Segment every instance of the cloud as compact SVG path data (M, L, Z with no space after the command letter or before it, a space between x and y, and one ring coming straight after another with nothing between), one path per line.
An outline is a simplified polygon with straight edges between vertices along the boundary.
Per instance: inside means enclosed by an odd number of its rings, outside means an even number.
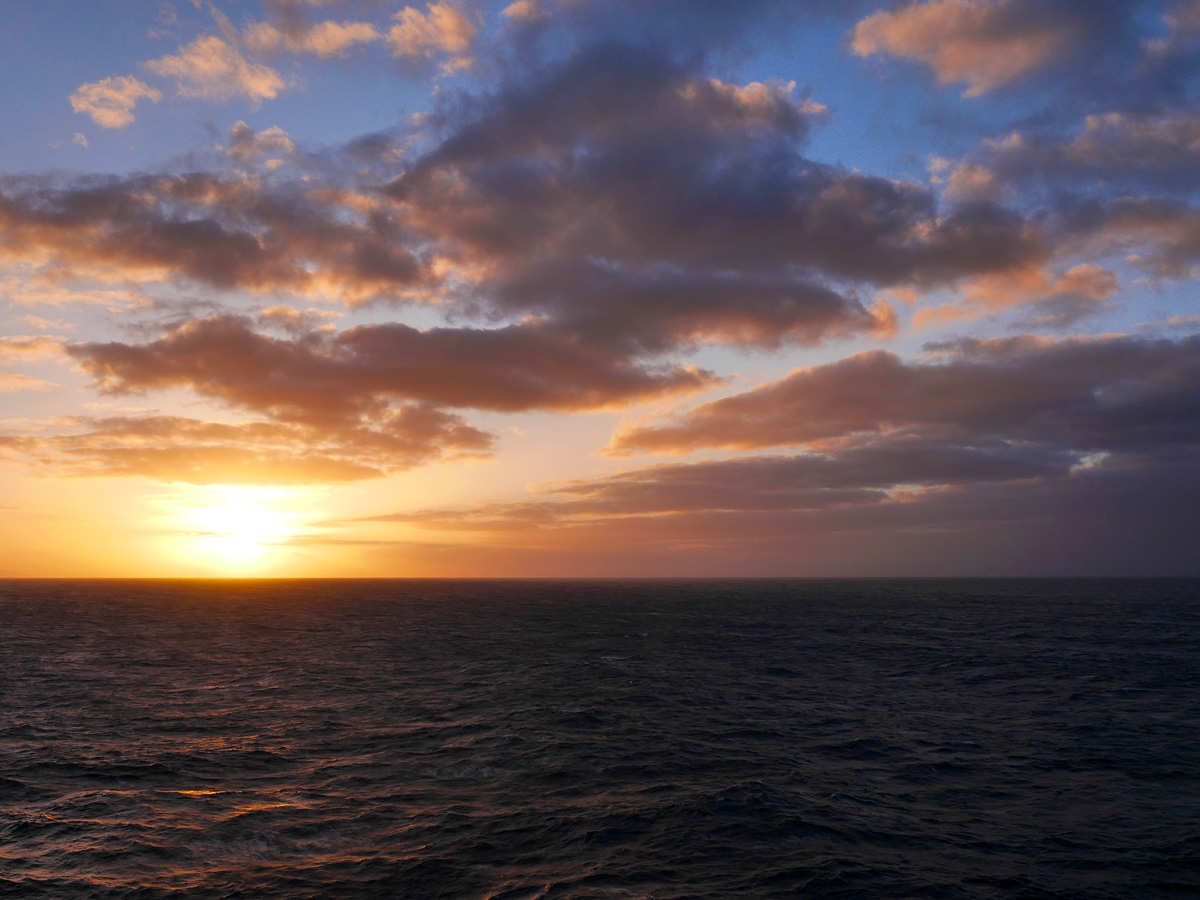
M8 364L15 360L54 358L62 355L65 341L61 338L39 335L34 336L18 335L0 337L0 364Z
M494 329L436 328L423 331L396 323L358 326L339 332L316 331L285 340L256 332L247 318L228 315L189 322L150 344L96 343L70 345L67 351L105 392L122 394L178 387L283 421L328 425L377 416L394 402L415 402L438 406L514 412L532 410L580 411L622 406L629 403L699 390L716 382L711 373L685 366L656 366L621 357L547 324L529 323Z
M655 0L651 3L639 0L537 0L548 21L543 22L553 28L556 40L579 47L610 42L666 48L684 58L698 54L751 53L794 46L797 29L814 24L821 26L850 19L874 3L869 0L743 0Z
M912 323L916 327L991 314L997 314L1015 307L1023 307L1028 317L1023 320L1027 327L1063 328L1072 325L1080 319L1108 308L1108 300L1118 291L1118 278L1111 270L1095 264L1079 264L1060 274L1053 274L1039 266L979 277L964 284L960 301L933 307L923 307L915 312Z
M506 310L593 320L604 328L621 327L648 345L667 339L661 329L670 317L669 339L774 344L782 340L819 341L823 324L830 336L880 329L880 319L838 288L848 284L947 286L967 277L1029 265L1048 253L1038 229L995 203L964 204L943 213L928 187L815 164L798 152L809 130L824 118L824 107L787 85L739 85L706 78L652 50L608 44L588 49L461 110L450 106L428 120L444 137L383 190L408 223L438 240L442 256L465 270L488 274L472 286L477 302ZM622 290L641 295L637 315L623 315ZM682 294L695 291L694 316Z
M882 53L930 65L941 83L967 82L966 97L975 97L1013 81L1056 60L1081 37L1080 14L1073 15L1063 4L1030 2L1026 0L928 0L912 3L894 12L880 11L856 24L850 46L855 54L864 57Z
M331 5L337 3L343 3L345 0L264 0L264 5L280 15L285 15L301 6L317 7Z
M1002 185L995 172L986 166L964 161L952 169L946 177L935 176L934 183L945 183L944 194L949 199L971 202L985 202L998 199L1001 195Z
M73 136L72 141L73 143L86 149L89 147L89 142L85 135L77 131Z
M1193 535L1200 526L1200 482L1195 451L1120 463L1102 460L1072 466L1066 457L1036 449L930 447L903 441L886 441L837 454L769 456L647 467L585 481L543 485L528 500L488 503L463 509L423 510L342 523L324 538L337 543L339 532L380 536L391 522L436 538L409 538L418 559L438 558L426 571L444 574L479 564L502 573L600 575L616 565L641 575L835 575L840 576L951 575L1196 573ZM436 540L449 532L458 541Z
M183 97L222 102L241 96L256 104L266 99L273 99L287 85L279 73L267 66L250 62L233 46L220 38L211 35L199 38L183 47L175 54L145 63L147 69L162 77L175 79L178 94Z
M1007 447L965 448L911 441L899 441L852 448L835 455L760 456L737 459L644 467L590 480L575 480L538 487L532 500L485 504L473 509L383 515L365 520L414 523L437 529L479 531L566 526L612 518L711 513L823 511L843 507L908 501L915 489L1068 475L1072 460L1065 454ZM908 492L895 492L895 485L905 485Z
M1025 327L1046 327L1058 329L1065 329L1072 326L1085 317L1112 307L1110 300L1118 291L1118 277L1111 271L1098 265L1082 264L1070 269L1056 280L1050 293L1045 296L1037 297L1030 305L1033 316L1025 321Z
M229 146L225 153L243 165L247 165L261 156L273 154L291 155L295 150L295 146L288 133L278 126L273 126L257 133L243 121L239 121L231 128Z
M338 199L294 183L271 186L241 177L224 178L218 174L195 173L179 176L134 176L124 179L88 179L61 187L48 186L44 180L0 179L0 257L41 264L50 261L59 277L67 275L142 281L194 281L219 289L263 292L286 290L297 294L332 295L350 303L384 294L395 297L416 289L428 275L424 263L405 246L403 224L381 209L349 210ZM253 135L234 126L234 155L264 150L280 151L288 137L272 129Z
M340 317L341 313L313 308L300 310L284 305L276 305L262 310L259 314L259 322L264 326L273 326L293 335L300 336L313 331L335 329L331 321Z
M951 287L966 279L1036 264L1049 253L1039 227L995 203L977 202L942 210L928 186L841 170L808 160L799 152L808 133L826 118L824 107L791 84L722 82L647 48L606 45L588 49L472 101L447 101L421 124L428 152L408 158L401 175L379 186L357 172L396 170L395 142L368 161L357 144L300 162L311 167L289 183L201 173L55 183L11 178L0 182L0 219L6 255L80 276L205 284L220 289L291 293L358 303L379 299L421 299L494 323L545 315L581 336L617 335L640 352L669 352L673 346L718 343L776 346L894 330L896 317L886 308L861 299L860 286ZM255 132L240 123L231 132L229 153L245 165L257 157L288 152L291 138L277 129Z
M52 306L60 308L76 304L90 304L113 313L146 305L146 296L135 286L111 288L93 283L81 283L51 266L40 265L27 261L0 265L0 293L14 310L19 307ZM76 323L62 322L49 326L62 330L70 330ZM48 326L34 324L38 329ZM4 248L0 245L0 258ZM0 198L0 209L4 202Z
M490 453L493 437L465 424L459 417L421 405L407 405L390 410L371 423L329 429L295 423L256 421L229 424L170 416L114 417L99 419L76 417L53 423L50 433L0 435L0 450L53 474L77 476L133 476L194 484L274 485L345 482L373 478L447 457Z
M8 393L51 390L61 388L61 385L50 382L30 376L13 373L0 372L0 393Z
M1176 341L1124 337L1051 341L1029 337L968 341L942 348L946 355L932 362L907 362L883 350L867 351L830 364L795 370L784 379L699 406L671 420L628 427L614 436L609 452L687 452L704 448L747 450L786 446L817 445L869 435L920 435L971 444L1001 440L1013 445L1049 445L1074 452L1127 451L1200 441L1200 336Z
M431 3L424 14L412 6L407 6L392 17L398 22L386 33L386 39L394 55L399 58L422 59L427 60L439 55L451 56L450 68L460 68L471 63L466 56L475 41L477 30L467 17L453 6L443 3Z
M986 140L944 178L947 196L963 198L996 197L1005 186L1018 188L1040 181L1055 189L1095 186L1098 179L1110 186L1168 191L1195 190L1200 184L1200 114L1190 108L1153 111L1112 111L1087 115L1073 133L1064 135L1012 132L1003 138Z
M12 336L0 337L0 366L7 366L17 362L62 357L64 352L64 339L42 335L32 336L18 335ZM10 393L32 391L43 391L59 389L61 385L34 377L16 373L0 371L0 393Z
M867 306L804 277L781 274L775 277L716 273L682 273L669 270L631 270L582 262L530 266L500 285L493 294L494 304L515 309L530 309L584 336L596 346L635 348L642 353L666 353L678 347L706 343L777 348L784 344L811 345L835 338L863 334L890 337L896 328L895 313L886 305Z
M538 486L524 500L484 502L474 507L397 512L337 524L338 530L376 535L391 522L429 533L460 533L533 571L599 572L615 559L644 574L728 574L752 570L766 574L1033 573L1195 571L1194 539L1200 516L1200 339L1193 335L1177 341L1127 337L1054 341L1027 337L930 345L928 360L908 362L878 350L798 371L777 382L704 405L673 419L626 429L613 442L619 450L681 451L712 447L756 451L755 455L633 468L613 474ZM792 455L761 455L766 447L803 447Z
M1174 6L1172 10L1165 15L1165 20L1172 31L1188 34L1200 33L1200 0L1183 0Z
M323 59L343 57L354 47L372 43L383 38L383 34L372 23L349 21L323 21L313 25L281 29L270 23L255 23L247 27L243 34L243 42L252 53L263 54L286 50L293 53L309 53Z
M1200 314L1194 315L1178 315L1172 316L1164 321L1154 322L1148 323L1143 327L1149 330L1156 328L1181 329L1191 331L1200 327Z
M502 15L512 20L523 23L530 23L543 20L548 17L535 0L517 0L502 10Z
M1135 170L1167 173L1185 171L1194 179L1200 171L1200 114L1190 110L1181 114L1155 115L1114 112L1086 117L1083 132L1062 150L1065 164L1073 164L1093 172L1128 173Z
M1113 256L1123 254L1126 264L1138 267L1158 278L1190 277L1200 259L1200 213L1188 202L1200 184L1200 119L1193 110L1172 105L1155 110L1133 109L1093 113L1067 128L1010 132L1002 137L984 140L979 147L956 162L940 158L932 160L933 182L942 184L945 198L972 201L985 197L1019 200L1036 222L1049 253L1038 263L966 280L966 293L975 285L1014 283L1026 272L1044 272L1053 267L1114 266ZM1031 296L1028 291L1016 291L1011 297ZM942 315L935 310L923 314L928 318ZM1093 290L1083 300L1098 299Z
M98 126L113 129L125 127L135 122L134 109L139 99L147 99L156 103L162 98L161 92L132 76L108 77L97 82L82 84L69 99L74 112L88 114Z
M264 419L232 431L221 425L162 420L121 422L74 437L62 437L21 448L26 456L42 452L54 467L75 459L85 473L128 473L196 482L268 481L275 466L277 481L363 479L449 455L489 453L494 437L471 426L443 407L514 412L532 410L584 411L699 390L715 383L712 374L690 367L653 365L617 356L546 325L531 323L496 329L441 328L422 331L398 324L362 325L339 332L328 327L324 317L276 306L263 312L263 323L283 330L288 337L273 337L256 330L248 318L228 315L187 322L148 344L86 343L68 345L66 350L102 392L121 395L180 388ZM152 441L144 438L147 428L171 426Z
M1130 196L1110 200L1096 199L1062 203L1056 211L1061 220L1062 244L1069 249L1096 255L1123 252L1127 254L1126 261L1149 272L1157 278L1185 278L1194 275L1200 256L1200 211L1175 200L1141 196Z

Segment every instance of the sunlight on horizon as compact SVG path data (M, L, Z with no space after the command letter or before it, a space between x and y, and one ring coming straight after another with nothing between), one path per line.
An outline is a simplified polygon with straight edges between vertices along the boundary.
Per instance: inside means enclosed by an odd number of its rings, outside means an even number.
M282 548L277 545L299 532L301 514L295 508L299 493L292 489L275 488L219 486L198 489L177 507L174 515L183 526L181 541L188 556L206 567L222 574L252 574L260 572L278 563Z

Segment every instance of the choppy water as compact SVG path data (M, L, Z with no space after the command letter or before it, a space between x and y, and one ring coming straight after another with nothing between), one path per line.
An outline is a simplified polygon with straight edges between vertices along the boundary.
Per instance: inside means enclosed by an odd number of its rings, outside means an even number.
M0 583L0 898L188 897L391 898L1133 898L1182 897L1200 890L1200 581L827 582L599 582Z

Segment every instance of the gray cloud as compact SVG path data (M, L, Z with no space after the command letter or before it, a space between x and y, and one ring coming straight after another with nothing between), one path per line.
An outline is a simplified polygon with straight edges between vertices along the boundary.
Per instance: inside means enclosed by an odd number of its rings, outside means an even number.
M435 532L467 532L513 555L536 572L570 559L581 570L609 555L631 554L658 574L733 572L859 574L946 573L1195 572L1194 536L1200 528L1200 343L1195 335L1177 341L1127 337L1052 341L1027 337L997 340L965 340L928 346L929 360L908 363L880 350L799 371L777 382L698 407L673 420L631 428L614 439L616 449L678 451L715 447L752 450L802 445L804 452L645 466L609 475L541 486L526 500L487 503L469 508L394 514L340 524L347 529L397 522Z
M1200 338L1191 336L1179 341L1132 338L1041 340L1026 337L985 341L973 340L938 348L948 354L934 362L906 362L886 351L870 351L826 365L798 370L781 380L700 406L672 420L631 427L615 436L610 449L620 454L635 451L679 452L708 447L749 449L808 444L859 435L914 434L937 436L948 442L994 440L1045 445L1078 452L1148 450L1163 445L1200 443Z
M563 262L597 258L627 266L674 265L686 270L776 273L797 267L833 277L880 284L907 282L936 284L1029 262L1044 252L1035 230L1010 212L989 203L962 206L942 216L930 191L918 185L843 171L809 161L797 152L810 118L803 104L765 86L746 98L732 88L698 80L690 69L651 52L624 45L591 47L527 85L516 85L443 121L451 133L386 189L411 218L466 257L513 269L529 258Z
M611 564L645 575L816 574L832 575L1197 574L1194 537L1200 530L1200 469L1195 451L1075 468L1063 454L1009 446L984 449L925 447L902 440L885 440L868 447L830 455L750 458L649 467L590 481L547 486L533 499L454 510L432 510L347 522L325 536L338 541L337 533L395 522L437 533L468 533L477 539L469 545L428 544L447 569L470 562L528 574L602 574Z

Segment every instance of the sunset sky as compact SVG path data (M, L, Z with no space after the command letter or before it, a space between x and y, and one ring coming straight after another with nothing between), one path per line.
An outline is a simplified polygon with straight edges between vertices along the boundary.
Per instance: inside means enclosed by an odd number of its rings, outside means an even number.
M1200 574L1200 3L1084 0L738 0L533 0L405 4L388 0L5 0L0 23L0 576L399 576Z

